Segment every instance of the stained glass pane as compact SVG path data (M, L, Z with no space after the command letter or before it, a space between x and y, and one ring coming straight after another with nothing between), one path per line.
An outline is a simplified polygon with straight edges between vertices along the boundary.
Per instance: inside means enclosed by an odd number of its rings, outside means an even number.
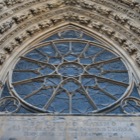
M67 30L58 33L44 40L42 44L41 43L33 49L26 54L22 56L17 64L16 64L11 77L12 80L10 84L12 91L8 94L7 94L9 90L6 86L3 93L7 96L11 95L14 96L14 99L8 98L8 102L10 99L10 104L13 101L17 102L17 107L20 100L21 104L21 108L18 111L19 113L24 112L39 112L56 113L77 114L81 114L96 113L104 111L119 112L117 108L121 108L123 113L126 112L130 113L129 107L125 105L124 97L130 93L136 91L136 88L132 91L133 85L130 85L130 81L128 71L126 67L120 57L111 51L105 46L92 37L91 37L80 31L71 30ZM137 105L138 100L134 98L134 100L127 101L128 105L132 104L130 108L132 112L135 111L136 113L136 109L132 109L132 107ZM2 102L2 106L5 102L6 104L7 99ZM121 103L122 107L118 105ZM110 109L112 106L112 110Z

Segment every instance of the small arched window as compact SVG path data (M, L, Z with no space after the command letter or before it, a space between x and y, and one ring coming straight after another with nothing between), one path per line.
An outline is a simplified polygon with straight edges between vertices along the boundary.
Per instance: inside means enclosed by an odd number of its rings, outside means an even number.
M139 112L139 108L138 104L139 100L139 94L137 89L133 78L128 66L118 52L114 50L111 46L106 44L102 41L81 31L77 30L67 29L69 30L61 31L51 36L32 47L28 51L23 54L13 68L13 71L10 73L8 82L6 83L2 93L0 103L1 105L0 110L5 111L21 113L51 113L74 114L94 114L98 113L103 114L119 114L130 113L134 114Z

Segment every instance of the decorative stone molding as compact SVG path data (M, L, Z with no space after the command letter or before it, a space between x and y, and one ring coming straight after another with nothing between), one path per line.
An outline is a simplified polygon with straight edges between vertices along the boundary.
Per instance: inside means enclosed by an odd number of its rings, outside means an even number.
M139 36L140 34L138 23L138 21L134 21L130 19L130 17L123 13L116 11L112 8L108 6L103 6L104 0L100 1L94 0L87 0L89 1L81 0L68 0L58 1L60 0L53 1L39 0L45 4L37 4L40 3L36 0L34 0L35 5L31 8L28 7L31 4L33 4L33 1L27 2L29 1L18 0L12 1L8 1L1 2L2 8L3 10L3 6L7 6L10 8L16 4L21 4L20 6L26 2L28 8L24 5L25 10L15 14L14 13L21 10L17 7L13 8L13 15L10 21L10 18L6 19L2 23L0 27L0 34L6 33L1 37L0 42L1 46L5 46L3 49L8 53L10 53L27 39L37 33L56 25L66 21L69 22L75 22L93 30L97 31L101 34L111 39L111 41L115 42L122 47L131 55L139 51L139 50L135 44L140 44L140 39L136 36ZM122 2L127 5L132 4L131 8L135 9L139 4L134 1L118 0ZM6 45L2 45L10 38L16 39L9 42L11 43L6 43ZM62 9L58 14L57 9ZM107 1L105 2L111 3L111 1ZM65 7L69 7L67 11ZM125 6L120 6L123 7L125 10ZM75 6L77 8L71 8ZM57 13L57 16L53 16L56 14ZM18 35L16 38L16 33ZM130 39L128 42L128 38Z
M107 17L105 16L109 17L108 16L114 17L112 18L119 23L119 24L124 25L126 24L130 25L130 24L128 24L128 22L132 23L131 22L129 18L127 18L127 16L120 14L118 14L112 10L106 7L97 6L97 4L93 4L95 5L89 3L89 4L87 5L92 5L93 9L94 10L98 13L99 13L104 16ZM48 3L46 4L45 5L34 8L32 8L27 11L26 12L25 14L17 15L13 17L14 21L18 24L23 22L27 20L29 18L33 18L31 17L36 16L46 12L50 12L46 10L48 10L48 5L51 5ZM134 34L135 33L139 35L139 31L137 29L137 32L135 28L137 28L137 27L133 25L132 27L132 25L130 26L131 30L131 32L132 30ZM82 6L84 2L84 5L86 5L88 4L84 1L82 2L81 0L80 2L78 1L79 4L82 8L81 4ZM57 8L61 5L59 1L59 4L55 3L52 4L55 5L57 4L56 8L57 6ZM133 30L132 28L133 27Z

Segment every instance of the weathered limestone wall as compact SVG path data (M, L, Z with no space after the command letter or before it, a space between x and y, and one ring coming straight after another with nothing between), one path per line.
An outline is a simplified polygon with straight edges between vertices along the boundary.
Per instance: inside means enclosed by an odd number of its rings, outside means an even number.
M89 116L0 116L0 140L119 140L140 140L140 118L138 117L111 117Z

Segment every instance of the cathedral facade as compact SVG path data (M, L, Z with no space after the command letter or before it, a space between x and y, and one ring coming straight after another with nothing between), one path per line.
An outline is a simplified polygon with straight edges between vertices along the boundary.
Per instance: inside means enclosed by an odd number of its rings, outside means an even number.
M118 140L140 140L140 73L140 5L140 0L0 0L0 127L0 140L30 140L34 139L39 140L94 140Z

